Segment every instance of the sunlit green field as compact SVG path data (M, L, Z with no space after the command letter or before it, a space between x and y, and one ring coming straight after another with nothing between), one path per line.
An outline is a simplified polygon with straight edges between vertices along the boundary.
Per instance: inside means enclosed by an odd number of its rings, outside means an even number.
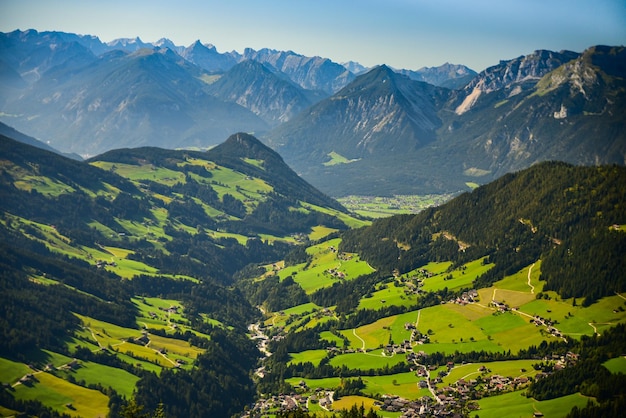
M571 395L560 398L544 401L537 401L531 398L526 398L522 391L518 391L485 398L478 401L481 410L471 413L471 417L490 418L515 417L532 417L535 412L541 412L545 418L558 418L566 416L569 411L575 406L581 408L586 406L589 398L576 394Z
M86 385L95 384L99 384L106 388L110 387L123 396L127 398L131 397L135 388L136 383L140 378L124 370L91 362L80 362L80 367L74 370L65 369L57 372L58 376L66 379L71 376L77 381L85 381Z
M112 171L132 181L149 180L171 186L177 183L185 183L185 173L162 167L156 167L151 164L140 165L136 165L120 163L114 163L103 161L97 161L90 164L108 171Z
M384 306L411 306L416 304L417 296L413 294L405 294L406 286L398 287L391 284L386 284L378 290L369 295L360 299L358 309L368 309L377 310Z
M424 281L423 291L434 291L442 289L446 287L451 290L466 288L471 288L474 280L494 266L493 264L483 264L483 259L480 259L467 263L461 268L455 270L450 273L441 272L425 280Z
M308 265L304 263L282 269L278 273L279 277L283 279L290 276L309 294L321 288L330 286L334 283L340 280L349 280L365 274L371 273L373 270L367 263L363 261L355 254L347 254L341 258L337 251L340 239L333 239L317 245L309 247L306 251L313 256L312 262Z
M176 359L184 359L187 365L192 364L194 359L205 350L192 346L186 341L154 335L150 335L150 344L146 346L131 341L142 336L142 330L126 328L84 316L77 315L81 320L85 329L79 335L92 341L100 347L108 348L117 352L129 355L135 359L144 360L162 367L171 368L177 365Z
M433 397L428 389L421 389L417 383L425 378L417 377L414 372L407 372L390 375L378 376L365 376L362 378L366 386L364 393L372 395L381 394L394 394L407 399L416 399L425 396Z
M362 370L379 369L388 366L390 367L406 361L406 356L398 354L394 355L384 356L382 354L382 350L379 352L339 354L331 359L330 364L337 367L345 366L351 369Z
M374 405L375 400L373 399L361 396L346 396L338 400L333 403L333 410L350 409L354 404L358 407L364 406L366 412L371 409L376 410L380 409Z
M37 400L57 411L79 417L100 417L104 418L108 413L108 397L96 390L85 388L71 383L63 379L56 377L49 373L44 372L35 374L36 382L28 386L21 384L16 386L13 394L16 399L27 400Z
M626 358L622 356L623 357L619 357L611 359L605 362L604 365L607 369L613 373L621 373L626 374Z
M327 356L327 351L322 349L320 350L310 350L299 353L290 353L291 359L288 364L293 364L309 362L313 363L317 367L323 358Z
M22 363L12 361L4 358L0 358L0 383L8 383L12 384L19 380L23 376L31 372L31 369L26 365Z
M476 363L461 365L455 365L448 375L443 378L443 385L449 385L461 379L467 380L474 379L480 375L484 377L488 376L497 375L508 377L533 377L538 373L532 366L538 362L535 360L512 360L510 361L504 361L480 363ZM481 366L485 366L489 370L483 373L479 370Z

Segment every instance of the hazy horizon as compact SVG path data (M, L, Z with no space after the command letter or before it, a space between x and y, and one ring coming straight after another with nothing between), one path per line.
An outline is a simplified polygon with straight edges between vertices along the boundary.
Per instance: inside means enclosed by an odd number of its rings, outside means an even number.
M600 44L621 45L626 44L626 2L620 0L574 1L557 0L548 2L536 0L498 2L488 0L462 1L392 0L332 1L301 2L237 0L230 2L183 0L174 5L170 2L141 0L128 3L117 0L106 2L88 2L77 0L60 0L53 3L40 0L5 0L0 2L0 30L7 32L15 30L61 31L96 36L105 43L120 38L139 38L146 42L154 42L161 38L168 38L178 45L187 46L198 40L214 45L220 53L234 50L241 53L246 48L288 50L307 56L321 56L337 62L356 61L367 67L384 64L397 68L416 69L441 65L447 62L467 65L477 72L501 61L530 53L539 49L582 51L591 46Z

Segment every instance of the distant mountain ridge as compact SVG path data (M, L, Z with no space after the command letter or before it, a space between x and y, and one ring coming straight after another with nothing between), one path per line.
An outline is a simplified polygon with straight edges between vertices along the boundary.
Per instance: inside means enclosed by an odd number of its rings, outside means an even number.
M411 80L407 77L398 74L388 67L383 65L364 74L333 96L311 107L297 117L275 129L269 137L270 143L273 147L290 155L308 161L312 158L319 162L328 161L327 153L334 151L350 159L359 159L382 151L391 152L395 151L407 152L434 140L434 132L441 124L436 112L439 91L433 86ZM307 130L317 138L315 142L302 135L302 130ZM334 140L339 137L343 138L341 142ZM387 141L388 137L393 137L393 141Z
M9 120L15 128L47 141L57 148L82 154L93 155L114 148L144 146L194 146L206 149L229 135L237 128L252 132L266 129L267 125L255 115L235 103L224 102L207 93L199 70L168 49L158 50L141 49L131 53L113 51L92 59L87 65L68 71L61 65L47 71L45 76L31 86L18 92L10 100L11 114L17 114ZM31 118L37 118L37 125L30 122Z
M248 109L261 118L270 126L274 126L289 120L314 103L326 97L325 93L303 89L281 73L271 69L257 61L246 60L234 66L208 87L208 92L225 101L232 101Z
M97 37L29 30L0 34L0 109L3 122L58 149L90 156L115 148L146 146L208 149L235 132L250 132L279 151L287 163L316 187L336 197L348 194L401 194L457 192L543 160L559 159L576 164L625 163L626 157L624 82L623 47L597 46L582 52L542 50L500 63L476 74L465 66L449 64L416 70L394 70L384 65L368 70L357 63L338 64L321 57L305 57L294 52L266 49L219 53L213 45L196 42L185 49L164 38L150 45L137 38L102 43Z
M431 99L425 101L417 92L424 91L420 84L402 83L414 93L398 95L392 104L388 91L380 87L383 83L373 76L379 69L361 75L341 91L267 133L267 142L280 151L286 161L317 187L337 196L347 193L362 194L407 194L465 190L467 183L485 183L511 171L522 169L540 161L560 160L576 164L626 163L626 72L623 65L625 47L596 46L581 53L538 51L528 56L503 62L480 73L463 89L451 90L427 84ZM422 124L421 141L415 134L414 108L428 115L429 124ZM378 138L378 152L370 147L368 154L361 151L371 138ZM340 153L348 162L330 163L332 152ZM403 76L389 73L396 80ZM338 183L336 177L346 180Z
M3 121L21 131L50 143L58 149L89 156L114 148L150 145L159 146L209 148L234 132L243 131L262 134L270 128L289 120L311 105L335 92L354 79L354 75L343 66L321 57L308 57L288 51L246 49L243 53L219 53L214 46L197 41L187 47L176 46L170 40L163 38L154 43L144 42L139 38L118 39L105 43L94 36L57 32L17 31L0 34L0 84L3 88L0 104L4 113Z
M396 70L398 73L406 75L413 80L426 82L433 85L453 89L461 88L467 85L478 73L465 66L446 63L437 67L424 67L415 71L409 70Z

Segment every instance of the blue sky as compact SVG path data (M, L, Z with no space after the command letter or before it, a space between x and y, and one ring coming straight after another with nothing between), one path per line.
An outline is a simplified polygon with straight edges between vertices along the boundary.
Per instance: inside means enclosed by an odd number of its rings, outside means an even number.
M290 50L308 56L323 56L337 62L356 61L367 66L386 64L396 68L417 69L426 66L436 66L448 62L467 65L478 72L502 59L509 59L541 49L581 51L590 46L599 44L626 45L626 0L314 0L181 0L173 1L151 0L0 0L0 31L5 32L20 29L52 30L95 35L103 41L138 36L145 41L155 41L165 36L176 44L186 46L198 39L203 43L212 43L221 52L234 50L242 52L245 47Z

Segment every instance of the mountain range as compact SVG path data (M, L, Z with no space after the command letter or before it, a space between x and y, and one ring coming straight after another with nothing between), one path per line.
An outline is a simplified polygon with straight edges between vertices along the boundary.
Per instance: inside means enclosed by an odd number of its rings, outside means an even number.
M577 164L625 163L626 159L624 47L594 46L582 52L537 50L532 54L501 62L477 74L465 66L448 64L416 70L393 69L385 65L367 69L356 63L339 64L320 57L306 57L293 52L267 49L220 53L214 45L197 42L185 48L165 39L146 44L136 37L104 43L94 36L28 30L0 34L0 121L62 151L91 156L116 148L147 146L208 149L235 132L252 133L281 154L285 161L314 186L333 196L406 194L458 192L541 161L557 159Z
M332 195L353 194L395 194L435 192L466 189L465 183L483 183L515 170L546 160L560 160L577 164L626 163L626 140L624 126L626 119L626 73L623 65L626 55L625 48L597 46L582 53L538 51L530 55L503 62L480 73L464 89L452 90L413 81L383 66L362 75L335 95L316 104L289 121L274 129L267 136L268 142L283 155L286 161L313 184ZM333 153L339 153L344 159L332 158Z

